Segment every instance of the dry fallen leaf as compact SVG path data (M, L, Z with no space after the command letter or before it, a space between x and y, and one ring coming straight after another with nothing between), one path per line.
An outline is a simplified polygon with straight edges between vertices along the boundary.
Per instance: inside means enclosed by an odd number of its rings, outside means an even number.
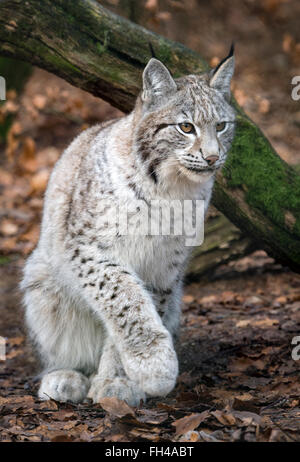
M157 11L158 9L158 0L147 0L144 7L149 11L153 13Z
M207 295L209 296L205 296L197 300L200 305L207 306L213 306L217 301L218 300L216 295Z
M18 233L18 226L14 223L12 221L5 219L3 219L0 226L0 232L5 236L12 236Z
M7 141L6 146L6 154L9 161L9 162L13 162L14 155L20 143L19 136L22 131L22 127L20 123L16 121L12 125L8 132L6 140Z
M279 323L278 319L273 319L266 317L265 318L257 319L249 319L241 320L236 323L236 327L246 327L250 325L255 327L266 328L279 324Z
M246 411L233 411L234 416L241 421L244 426L248 426L252 424L257 424L258 426L261 422L261 417L257 414L252 412Z
M221 411L217 410L210 413L224 426L231 425L235 425L236 421L235 417L234 417L233 413L232 413L225 411Z
M194 296L186 294L186 296L185 294L182 298L183 303L189 304L193 302L195 300Z
M0 406L7 405L14 407L14 406L18 407L22 406L26 407L30 407L34 405L34 400L32 396L30 395L25 395L21 396L17 396L1 397L0 395Z
M188 432L181 436L179 440L179 442L195 442L199 441L199 432L195 431L188 431Z
M37 95L35 95L32 102L33 102L33 105L38 109L42 109L46 106L47 102L47 98L43 95L39 94Z
M48 169L42 169L35 174L31 177L30 184L34 192L38 192L39 193L45 191L48 181L50 173Z
M58 406L55 400L49 399L51 400L43 401L39 404L39 408L43 410L49 410L54 411L58 410Z
M35 142L32 138L28 136L24 138L23 143L23 147L22 152L18 161L18 166L24 170L25 172L34 173L37 169L37 160L35 155L36 151L36 147Z
M104 410L117 417L123 417L127 415L130 415L135 416L135 412L134 411L126 402L115 397L104 397L99 400L99 402L101 406Z
M208 411L204 411L201 413L194 413L190 415L184 417L173 422L172 425L176 427L176 434L177 436L182 435L188 432L189 431L196 429L200 424L201 423L209 417L209 413Z

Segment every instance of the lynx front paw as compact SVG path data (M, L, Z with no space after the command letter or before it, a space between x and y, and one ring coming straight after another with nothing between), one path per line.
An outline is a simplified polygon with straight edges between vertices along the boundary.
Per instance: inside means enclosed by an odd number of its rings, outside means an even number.
M131 406L139 406L141 398L145 403L146 399L146 394L139 388L137 384L130 380L125 377L117 377L113 379L108 379L104 380L100 377L96 376L93 380L88 396L90 398L92 398L94 403L98 403L101 398L106 397L116 397L127 402Z
M142 390L149 396L165 396L172 391L175 386L178 373L178 360L172 344L166 342L150 352L147 352L147 357L136 358L128 355L123 362L124 367L127 374L130 378L134 378Z
M45 375L42 379L38 395L40 399L47 400L52 399L63 402L70 401L77 403L82 401L87 395L89 387L89 380L82 374L76 371L70 370L56 370Z

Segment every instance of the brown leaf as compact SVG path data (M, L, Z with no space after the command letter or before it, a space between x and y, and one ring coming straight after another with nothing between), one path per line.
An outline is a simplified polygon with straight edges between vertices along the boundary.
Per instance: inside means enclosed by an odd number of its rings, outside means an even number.
M198 298L198 303L203 306L212 306L216 304L218 300L216 295L207 295L209 296L205 296L199 299Z
M234 411L246 411L257 412L259 407L257 403L255 401L252 395L248 393L245 393L245 394L235 397L232 403L232 407Z
M44 401L40 403L39 408L43 410L54 410L54 411L58 410L58 406L56 402L55 401L51 399L51 400Z
M168 419L168 414L169 413L160 411L149 409L142 409L138 410L138 418L139 422L141 422L154 425L160 424Z
M181 436L182 437L178 440L181 442L195 442L199 441L199 432L195 431L188 431L188 432Z
M48 181L50 173L47 169L42 169L32 176L30 182L32 188L34 192L39 192L37 193L43 192L46 188Z
M24 395L22 396L17 396L1 397L0 395L0 406L8 406L14 409L14 408L27 407L33 407L34 403L34 398L30 395Z
M37 242L38 241L40 228L38 224L33 224L26 233L22 234L19 238L20 240L25 241L30 241L34 246Z
M182 301L187 304L189 304L193 302L194 302L195 299L194 296L190 295L186 294L188 295L184 295L182 298Z
M134 428L130 430L130 435L134 437L141 438L152 441L159 441L160 428L156 427L145 431L143 428Z
M266 364L262 359L253 360L253 359L246 357L243 357L239 358L234 358L230 364L230 370L234 371L238 371L242 372L246 371L249 367L255 367L256 369L263 370Z
M47 102L47 98L43 95L37 94L39 95L35 95L33 99L33 105L38 109L44 109L44 106L45 108Z
M22 130L22 128L19 122L14 122L8 132L7 137L6 154L10 162L12 161L15 153L19 145L19 141L18 137L20 134Z
M234 411L234 416L242 422L244 426L248 426L252 424L258 424L258 426L261 422L261 417L257 414L252 412L246 411Z
M37 168L37 161L35 157L36 147L35 142L32 137L27 137L24 139L23 146L23 150L21 155L19 159L18 165L24 170L31 173L35 172Z
M15 250L16 244L16 237L11 238L3 239L1 243L1 251L5 252L3 253L8 253L14 250Z
M0 226L0 232L5 236L12 236L18 233L18 226L10 220L7 219L3 219Z
M126 402L115 397L104 397L99 400L99 402L102 408L106 411L115 416L119 417L123 417L127 415L130 415L135 416L135 412L134 411Z
M53 416L54 419L60 421L70 421L70 419L76 419L77 415L74 412L63 409L61 409L54 413ZM54 403L56 404L55 401Z
M25 337L23 336L19 336L17 337L9 337L8 340L9 345L16 346L20 345L25 341Z
M176 427L176 435L182 435L188 432L188 431L195 430L205 419L209 417L209 413L208 411L204 411L201 413L194 413L190 415L184 417L173 422L172 425Z
M152 13L157 11L158 9L158 1L156 0L147 0L145 6L144 6L148 11L152 12Z
M254 296L250 296L249 298L248 296L244 302L244 306L247 307L252 307L261 306L262 304L262 299L260 297Z
M231 291L224 291L222 294L222 303L227 304L233 303L234 302L237 295L235 292Z
M254 327L267 328L279 324L279 323L278 319L273 319L266 317L259 319L249 319L241 320L236 323L236 327L247 327L250 325Z
M269 112L270 108L270 101L268 99L264 98L260 101L259 106L259 108L258 109L260 113L265 114Z
M229 412L216 410L216 411L211 412L212 415L216 417L216 418L221 424L225 426L230 425L235 425L236 421L236 420L233 414Z

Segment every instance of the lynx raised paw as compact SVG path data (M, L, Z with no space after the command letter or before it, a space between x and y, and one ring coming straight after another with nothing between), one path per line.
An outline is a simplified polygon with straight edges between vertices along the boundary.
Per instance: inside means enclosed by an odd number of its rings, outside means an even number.
M90 383L88 379L82 374L76 371L70 370L56 370L45 375L42 379L38 395L40 399L47 400L52 399L63 402L70 401L77 403L82 401L87 395Z
M147 357L140 357L138 358L128 355L124 358L123 363L126 372L130 379L134 377L140 388L150 396L166 396L175 386L178 373L178 362L176 354L170 342L166 342L153 351L147 351Z
M108 379L104 380L100 377L96 376L93 380L88 396L90 398L92 398L94 403L98 403L101 398L106 397L116 397L127 402L131 406L137 406L140 404L140 400L146 401L146 396L144 392L139 388L137 384L130 380L125 377L117 377L113 379Z

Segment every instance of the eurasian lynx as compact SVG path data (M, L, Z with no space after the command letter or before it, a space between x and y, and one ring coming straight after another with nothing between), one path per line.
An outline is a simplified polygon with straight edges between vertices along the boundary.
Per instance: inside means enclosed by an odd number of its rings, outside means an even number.
M45 366L39 391L39 398L79 402L88 396L96 402L103 396L116 396L132 405L137 405L148 396L164 396L174 388L178 371L178 363L173 343L179 324L183 276L190 252L182 236L129 236L110 233L105 199L111 198L119 203L132 205L156 199L176 200L203 199L207 210L213 186L215 173L224 163L234 135L235 112L230 103L230 83L234 68L234 59L232 51L216 69L204 74L173 79L167 68L155 58L150 59L143 73L143 88L133 111L128 115L88 129L74 140L57 163L51 176L45 198L44 211L39 244L27 261L21 286L25 293L26 320L30 333ZM106 226L108 233L102 233Z

